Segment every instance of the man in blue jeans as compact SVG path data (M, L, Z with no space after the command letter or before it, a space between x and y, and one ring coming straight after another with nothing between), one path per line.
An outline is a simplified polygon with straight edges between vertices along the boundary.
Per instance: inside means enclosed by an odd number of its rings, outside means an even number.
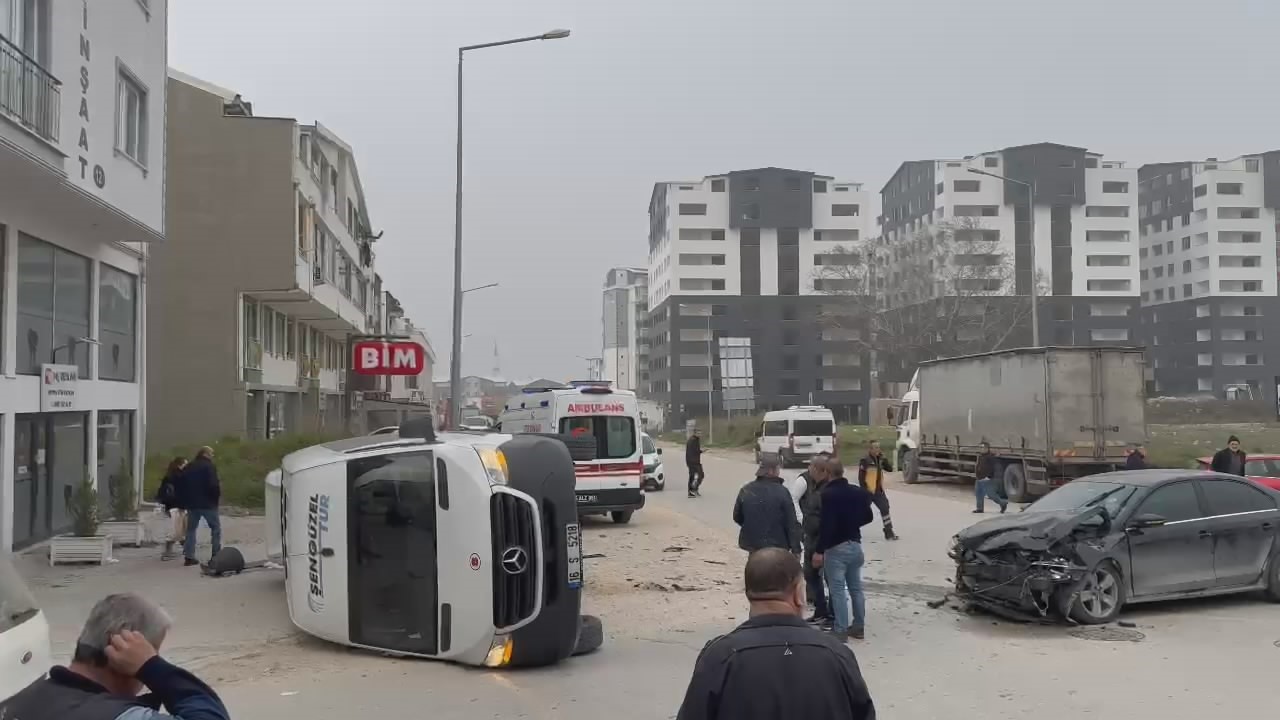
M822 492L818 542L812 560L814 566L823 568L830 592L830 599L835 618L833 632L842 641L847 637L862 639L865 635L865 596L862 588L861 573L865 560L861 540L861 528L873 521L871 493L857 485L853 485L844 477L844 465L836 458L827 461L827 473L830 479ZM852 621L849 615L852 603Z
M218 510L220 499L220 484L213 460L214 452L210 446L200 448L195 458L185 468L179 490L183 500L183 505L187 510L187 527L184 545L184 566L199 565L196 555L197 532L202 518L210 530L212 549L211 557L217 555L221 549L221 530Z

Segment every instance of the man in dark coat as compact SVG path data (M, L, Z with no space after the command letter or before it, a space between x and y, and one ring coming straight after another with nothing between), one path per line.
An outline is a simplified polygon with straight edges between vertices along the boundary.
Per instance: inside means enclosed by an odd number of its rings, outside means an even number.
M694 428L686 444L686 462L689 474L688 487L688 496L692 498L700 495L700 485L705 476L703 471L701 457L704 451L701 446L699 429Z
M780 476L781 464L776 455L770 454L762 458L756 478L741 488L733 510L733 520L740 526L739 547L749 552L769 547L781 548L798 556L802 553L800 524L797 520L793 501Z
M994 455L991 450L989 443L983 441L980 446L980 451L975 463L975 489L976 509L972 512L980 514L984 512L986 499L990 498L999 505L1001 514L1006 512L1008 505L1008 501L1000 497L997 491L997 481L995 477L998 466Z
M813 605L814 612L807 622L829 625L833 618L829 604L822 570L812 565L812 557L819 538L819 532L821 512L821 493L828 479L826 461L831 457L827 452L821 452L810 464L808 469L800 476L805 480L806 488L800 499L800 506L802 514L802 529L804 544L804 574L809 602Z
M852 651L844 643L826 633L808 627L801 618L805 604L801 567L796 557L781 549L770 548L754 552L748 559L745 570L745 592L750 605L750 618L730 633L710 641L700 654L676 720L875 720L874 704Z
M890 514L890 507L884 485L886 474L893 471L892 462L882 453L879 441L871 440L868 446L868 453L859 461L858 484L872 496L873 502L881 517L885 540L898 540Z
M93 607L76 643L70 665L51 667L48 676L7 699L0 699L0 718L19 720L216 720L229 720L228 710L213 690L193 674L165 661L157 652L172 624L166 612L142 596L129 593L107 596ZM145 687L150 693L140 694Z
M1132 450L1126 459L1125 470L1137 470L1150 469L1152 466L1148 463L1145 448L1141 444L1137 444Z
M189 463L184 471L180 490L182 505L187 510L187 527L184 545L184 565L191 566L199 564L195 556L199 524L202 519L210 530L212 549L211 558L221 551L221 532L219 512L220 496L220 483L213 460L214 452L210 446L200 448L194 459Z
M1238 436L1231 435L1226 447L1216 453L1212 459L1211 469L1216 472L1244 477L1247 457L1241 446Z

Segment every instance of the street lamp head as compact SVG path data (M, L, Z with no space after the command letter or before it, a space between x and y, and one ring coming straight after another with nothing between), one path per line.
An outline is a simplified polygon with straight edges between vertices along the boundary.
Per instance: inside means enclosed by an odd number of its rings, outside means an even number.
M544 40L549 40L566 38L570 36L570 30L566 29L555 29L544 33L540 38Z

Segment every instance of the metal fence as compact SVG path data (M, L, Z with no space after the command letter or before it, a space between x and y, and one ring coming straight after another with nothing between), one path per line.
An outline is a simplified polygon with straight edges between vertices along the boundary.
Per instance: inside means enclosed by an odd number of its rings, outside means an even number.
M60 82L37 62L0 35L0 111L5 113L36 134L51 142L59 141L60 109Z

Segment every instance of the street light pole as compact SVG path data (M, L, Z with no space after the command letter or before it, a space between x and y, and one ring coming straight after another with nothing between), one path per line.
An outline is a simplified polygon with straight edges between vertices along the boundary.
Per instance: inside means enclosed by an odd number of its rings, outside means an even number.
M1023 186L1026 190L1027 196L1029 231L1030 238L1029 247L1031 270L1030 303L1031 307L1032 337L1032 346L1040 347L1038 303L1038 283L1037 279L1038 267L1036 260L1034 206L1034 187L1032 183L1009 178L1005 176L975 168L968 168L968 172L991 177L1014 184Z
M713 389L714 387L713 376L712 331L711 326L711 314L709 308L708 313L706 317L707 325L706 329L707 333L707 367L708 389L708 444L714 444L714 422Z
M466 51L534 41L567 38L570 30L557 29L538 35L488 43L459 47L458 52L457 75L457 124L456 157L455 220L455 243L453 299L453 321L450 370L450 426L455 428L459 421L461 408L458 402L461 382L462 307L464 292L461 287L462 277L463 200L463 58Z

